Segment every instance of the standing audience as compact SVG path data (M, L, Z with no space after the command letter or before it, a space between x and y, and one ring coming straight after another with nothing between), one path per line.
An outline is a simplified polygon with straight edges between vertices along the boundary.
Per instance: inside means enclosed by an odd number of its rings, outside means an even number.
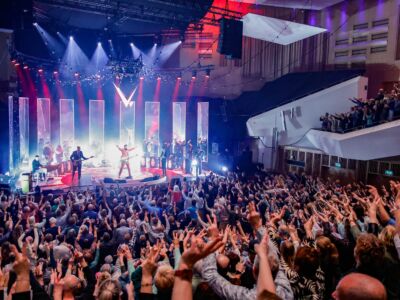
M264 299L352 299L400 299L400 182L390 181L390 188L377 188L359 183L345 185L308 176L291 174L282 175L258 171L248 175L231 173L224 177L213 175L171 187L167 185L146 186L124 189L114 186L55 194L20 195L16 193L0 194L0 239L1 253L0 290L6 299L97 299L101 300L134 299L228 299L247 300Z

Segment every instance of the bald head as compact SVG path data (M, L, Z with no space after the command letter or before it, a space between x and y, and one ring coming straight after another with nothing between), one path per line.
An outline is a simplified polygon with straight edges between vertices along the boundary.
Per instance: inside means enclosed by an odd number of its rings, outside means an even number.
M219 266L224 269L228 267L229 263L229 259L226 255L220 254L219 256L218 254L216 261L217 259L217 262L218 266Z
M384 285L378 280L370 276L364 274L358 273L351 273L340 280L336 288L336 289L332 295L335 300L387 300L386 291Z

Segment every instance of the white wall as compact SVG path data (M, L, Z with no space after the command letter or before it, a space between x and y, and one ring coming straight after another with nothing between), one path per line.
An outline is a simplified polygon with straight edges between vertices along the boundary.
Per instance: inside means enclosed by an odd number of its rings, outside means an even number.
M317 148L327 154L340 157L359 160L372 160L385 158L399 155L400 143L399 135L400 133L400 120L397 120L369 128L367 128L344 134L342 134L313 130L308 133L306 138Z
M273 155L270 148L273 146L273 127L277 128L278 132L278 145L291 145L296 143L301 140L310 129L315 128L321 128L321 123L319 118L327 112L332 113L340 113L349 111L354 104L347 99L354 97L366 98L366 90L365 88L368 84L368 79L364 77L357 77L350 80L282 106L251 118L247 122L247 128L250 136L259 137L263 140L259 142L259 162L263 163L267 168L272 167L271 158ZM283 111L286 129L285 131L282 116ZM289 117L292 110L294 111L293 118ZM265 158L261 161L261 157Z

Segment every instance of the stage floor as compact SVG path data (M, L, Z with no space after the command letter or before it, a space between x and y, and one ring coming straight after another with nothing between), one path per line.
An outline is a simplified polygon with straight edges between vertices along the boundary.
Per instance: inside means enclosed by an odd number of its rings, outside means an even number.
M72 174L68 173L61 176L50 176L46 182L39 182L38 185L42 191L47 191L61 189L80 188L89 187L93 188L100 185L108 186L118 184L111 181L122 180L122 182L118 182L119 186L123 187L144 185L151 184L160 184L169 181L174 178L192 178L192 174L184 174L181 169L171 170L167 170L167 176L162 178L162 170L157 168L143 168L138 172L132 173L132 178L128 179L126 177L128 174L125 169L120 179L118 177L119 169L110 167L84 167L82 170L82 176L79 182L76 174L73 183L72 181ZM103 183L105 178L111 179L107 183ZM159 178L154 178L155 176L159 176ZM34 188L36 185L34 182Z

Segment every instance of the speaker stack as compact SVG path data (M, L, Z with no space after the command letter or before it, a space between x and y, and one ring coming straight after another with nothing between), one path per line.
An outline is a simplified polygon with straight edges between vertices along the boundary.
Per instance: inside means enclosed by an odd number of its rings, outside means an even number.
M241 59L242 55L242 48L243 26L243 22L239 20L229 19L223 18L220 22L220 31L218 47L218 53L225 55L229 58L234 59Z

